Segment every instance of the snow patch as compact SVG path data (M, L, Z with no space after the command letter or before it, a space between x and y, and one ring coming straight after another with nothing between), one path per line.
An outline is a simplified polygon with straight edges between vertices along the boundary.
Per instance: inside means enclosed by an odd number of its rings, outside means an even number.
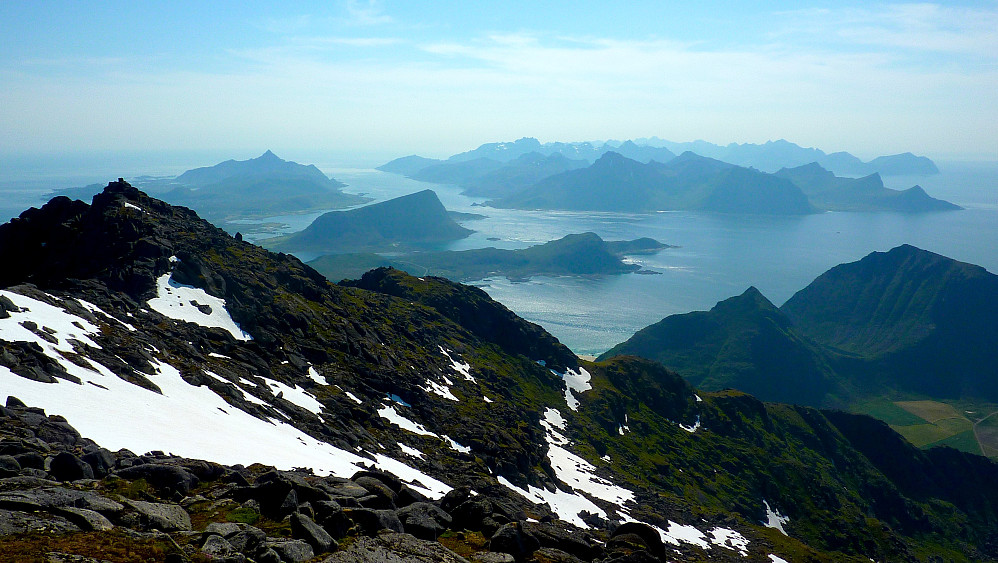
M572 411L577 411L580 403L572 392L580 393L592 389L590 382L591 376L587 370L580 366L578 373L569 367L564 374L559 374L562 378L566 385L565 394L565 399L568 406Z
M225 307L225 300L208 294L202 289L178 283L172 280L171 273L161 275L157 280L157 297L150 299L147 303L151 309L171 319L193 323L205 327L217 327L227 331L237 340L252 340L251 336L240 328L231 317ZM194 303L211 308L209 313L202 312Z
M782 515L777 511L772 509L766 500L763 501L766 512L767 520L763 524L764 526L776 529L785 535L788 535L783 526L790 521L788 517Z
M560 518L582 528L590 527L580 518L580 513L584 511L607 519L607 514L593 502L581 495L559 490L552 492L544 488L540 488L528 485L526 489L515 486L503 476L498 476L499 483L520 494L529 500L542 504L547 503Z
M438 395L446 399L458 402L460 400L453 394L448 386L440 384L429 379L426 379L424 387L421 387L424 391ZM445 377L445 381L449 381Z
M471 448L460 444L455 441L447 435L444 435L440 437L449 444L451 448L459 452L464 453L471 453Z
M415 448L409 446L403 443L399 442L398 444L401 450L406 454L415 457L420 458L423 456L423 452Z
M494 401L488 397L483 395L483 401L487 403L493 403Z
M322 385L326 385L328 381L317 372L313 366L309 366L307 374L310 378L318 384Z
M429 431L421 425L405 417L397 412L393 406L389 405L384 405L377 411L380 416L388 421L397 425L404 430L421 435L431 436L440 438L437 434Z
M451 362L451 366L455 371L464 376L465 379L472 382L477 382L476 378L470 375L470 363L464 362L459 362L452 358L449 352L441 346L438 346L440 350Z
M321 414L322 404L318 401L310 394L296 385L292 387L278 381L262 378L270 387L275 396L280 394L284 399L317 415Z
M738 532L727 528L716 527L709 531L711 537L710 542L714 545L735 550L744 557L748 555L747 549L749 540Z
M146 213L146 211L140 207L136 205L126 201L125 203L124 201L124 208L128 208L137 210L142 213Z
M77 298L76 300L86 309L92 313L99 314L111 319L124 326L132 333L138 330L131 324L124 322L109 314L96 305L85 300Z
M769 554L769 558L771 563L788 563L787 561L780 557L775 555L776 554Z
M679 426L684 430L690 433L695 433L699 429L700 425L700 417L698 414L694 425L690 426L685 425L680 423Z

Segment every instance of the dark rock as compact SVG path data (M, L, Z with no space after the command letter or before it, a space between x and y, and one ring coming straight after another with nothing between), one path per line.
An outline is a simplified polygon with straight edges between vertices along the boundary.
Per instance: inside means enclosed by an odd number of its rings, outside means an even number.
M300 513L293 513L290 518L292 538L304 540L311 545L315 553L324 553L330 550L334 543L332 536L308 517Z
M5 404L6 408L11 409L25 409L29 407L16 397L12 396L8 396ZM13 306L13 303L10 304Z
M427 502L431 500L421 493L404 484L401 489L397 493L395 502L398 507L404 507L419 502Z
M627 522L617 527L611 535L611 540L608 544L608 549L612 550L616 544L626 543L644 545L648 552L658 557L664 555L664 546L662 543L661 537L657 530L646 524L638 522Z
M411 504L397 511L396 513L406 532L423 540L436 540L439 535L449 528L452 522L452 517L436 505L423 502Z
M98 450L85 454L81 459L92 467L93 473L96 478L104 478L109 472L115 468L115 460L113 454L108 450L100 447Z
M200 482L193 474L180 467L158 463L146 463L120 469L115 473L120 477L131 480L143 479L157 489L168 494L177 493L181 495L187 495L193 487Z
M80 528L65 518L53 515L0 509L0 536L8 536L14 534L20 534L32 532L43 532L47 534L60 534L81 531Z
M308 543L301 540L291 540L287 541L268 542L264 545L278 554L281 560L287 563L298 563L312 559L315 555L313 549Z
M27 452L25 453L21 453L13 456L17 461L21 468L28 468L44 470L44 465L45 459L41 454L34 452Z
M292 488L288 493L278 509L278 514L281 515L290 514L298 510L299 502L297 492Z
M344 549L325 559L322 563L466 563L466 560L437 542L421 540L411 535L402 533L383 533L375 537L361 537Z
M357 525L361 528L362 532L367 535L373 535L382 530L386 529L398 532L404 532L404 527L395 512L391 510L379 510L364 508L346 508L343 513Z
M375 471L360 471L353 475L350 480L362 487L367 488L366 482L372 479L377 481L388 487L391 491L396 493L400 491L404 484L397 477L383 472Z
M234 563L238 561L245 561L245 557L240 553L227 541L222 536L210 534L201 548L201 552L208 556L212 561L219 560Z
M512 555L519 562L524 561L535 551L541 546L535 537L521 529L518 524L512 523L503 526L491 537L488 548L492 551L503 552Z
M266 534L258 528L248 525L241 525L242 530L232 535L226 537L227 541L237 550L244 553L250 553L256 550L266 539Z
M49 470L50 474L58 481L73 481L81 479L90 479L94 478L93 470L89 465L76 456L68 452L61 452L52 459Z
M451 510L451 514L460 524L463 529L474 530L481 530L483 520L493 514L493 507L489 500L482 497L474 497L463 502Z
M205 527L204 534L207 535L218 535L225 538L235 534L242 530L240 524L229 522L222 523L216 522L212 522Z
M279 553L272 548L268 547L258 551L255 560L258 563L283 563Z
M0 478L11 477L19 474L22 468L18 460L14 456L6 455L0 455Z
M466 501L471 497L470 487L464 486L450 490L441 498L440 503L441 508L449 513L453 514L455 508Z
M30 480L20 477L10 479L18 479L28 486L36 486L33 489L0 493L0 507L26 511L45 511L57 508L69 506L91 510L114 517L125 509L123 505L91 491L80 491L59 487L46 487L45 485L53 482L38 480Z
M178 505L129 500L126 504L138 512L142 524L148 528L156 529L166 532L192 529L190 517L186 511Z
M534 552L530 561L538 563L583 563L583 560L573 555L557 549L548 547L543 547Z
M316 505L316 510L317 520L328 533L333 537L338 539L346 537L353 524L344 512L343 508L337 503L333 501L318 501Z
M367 500L360 500L361 504L366 508L385 509L390 509L396 507L395 501L397 496L394 490L388 485L381 480L367 475L363 475L354 479L354 483L364 488L373 498L363 497Z
M559 550L588 561L602 556L602 548L596 539L587 532L566 524L560 520L548 523L535 523L529 522L521 524L521 529L535 537L541 546Z
M471 561L474 563L515 563L515 560L512 555L506 553L496 552L480 552L471 556Z

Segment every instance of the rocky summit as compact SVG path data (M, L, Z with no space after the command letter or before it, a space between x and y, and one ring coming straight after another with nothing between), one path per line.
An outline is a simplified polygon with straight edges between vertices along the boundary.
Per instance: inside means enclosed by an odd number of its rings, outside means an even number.
M701 392L657 363L624 356L597 363L582 361L541 328L523 320L476 288L380 268L349 284L335 285L296 259L234 239L185 208L167 205L118 180L88 203L61 197L0 227L0 391L8 397L0 413L0 559L12 561L560 561L966 561L998 558L998 466L987 459L943 448L919 451L884 424L864 416L760 401L737 391Z

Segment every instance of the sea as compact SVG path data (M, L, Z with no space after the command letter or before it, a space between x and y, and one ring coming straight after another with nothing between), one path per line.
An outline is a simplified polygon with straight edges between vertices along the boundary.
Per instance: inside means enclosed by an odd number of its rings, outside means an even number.
M707 309L754 286L778 306L826 270L838 264L858 260L870 253L908 244L998 272L998 162L936 162L941 174L915 177L885 176L885 185L898 190L920 185L932 196L959 204L964 210L917 214L877 212L829 212L798 217L731 215L674 211L642 214L504 210L482 206L483 200L464 196L458 186L419 182L373 169L370 162L349 168L349 159L338 155L336 159L313 161L323 172L348 185L343 191L362 194L379 201L431 188L449 210L484 216L462 222L476 233L441 248L455 250L489 247L517 249L549 241L568 234L592 231L608 241L650 237L673 246L656 254L632 257L647 273L596 277L561 277L539 276L518 283L499 277L472 282L524 318L542 326L578 354L597 355L630 337L638 330L669 315ZM95 161L81 158L64 161L23 161L0 169L0 221L7 221L28 207L41 205L51 196L52 190L105 182L118 177L173 176L195 166L202 166L230 158L223 155L175 153L163 155L106 156ZM281 224L281 232L290 233L304 228L322 212L268 218L262 221ZM253 233L243 236L253 242Z

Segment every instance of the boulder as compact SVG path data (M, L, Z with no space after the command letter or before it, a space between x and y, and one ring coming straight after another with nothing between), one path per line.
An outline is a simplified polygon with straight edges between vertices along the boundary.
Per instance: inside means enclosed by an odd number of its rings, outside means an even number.
M52 459L49 469L49 473L58 481L73 481L81 479L94 479L94 474L90 465L86 463L76 456L68 452L61 452Z
M155 488L168 494L176 493L182 495L187 495L193 487L199 483L197 477L181 467L157 463L144 463L120 469L115 473L120 477L131 480L144 479Z
M373 535L385 529L397 532L404 532L404 527L395 512L391 510L379 510L364 508L345 508L343 514L361 528L362 532L367 535Z
M324 553L331 550L329 549L336 544L330 534L308 517L300 513L295 513L290 516L290 521L292 538L304 540L311 545L315 553Z
M95 451L83 455L81 459L86 463L91 466L93 473L96 478L102 478L109 474L115 467L115 460L113 455L108 449L100 448Z
M277 553L282 561L288 563L298 563L312 559L315 555L313 549L308 543L301 540L284 541L266 542L266 547Z
M533 563L584 563L584 560L573 555L557 549L548 547L543 547L534 552L530 561Z
M402 523L406 532L423 540L436 540L439 535L449 528L453 520L451 516L436 505L424 502L416 502L396 511L397 516Z
M141 521L146 527L166 532L175 531L188 531L192 529L190 517L186 511L178 505L172 504L155 503L142 501L129 500L125 502L138 513Z
M468 561L437 542L421 540L409 534L385 532L375 537L361 537L344 549L325 559L322 563L466 563Z
M18 475L23 467L14 456L8 455L0 455L0 478L3 478Z
M493 551L507 553L513 556L517 562L525 561L530 555L540 547L538 540L531 534L522 530L517 523L510 523L499 528L491 538L489 544L489 549Z
M106 531L114 528L114 524L106 517L95 511L83 508L71 507L62 507L58 509L58 514L75 524L85 531Z

